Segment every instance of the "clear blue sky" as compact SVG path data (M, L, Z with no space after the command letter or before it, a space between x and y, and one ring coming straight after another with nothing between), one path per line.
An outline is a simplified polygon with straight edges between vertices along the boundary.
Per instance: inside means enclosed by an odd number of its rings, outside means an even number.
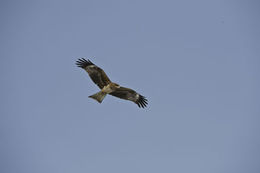
M260 68L260 2L251 0L240 1L230 0L217 0L213 1L203 0L171 1L127 0L85 0L63 1L59 0L31 1L10 0L0 2L0 15L1 23L0 32L0 70L1 76L0 95L0 173L7 173L159 173L260 173L260 167L260 116ZM86 57L104 69L112 81L134 89L149 99L149 106L145 109L141 109L131 102L107 96L101 105L88 97L99 90L84 71L75 65L76 58Z

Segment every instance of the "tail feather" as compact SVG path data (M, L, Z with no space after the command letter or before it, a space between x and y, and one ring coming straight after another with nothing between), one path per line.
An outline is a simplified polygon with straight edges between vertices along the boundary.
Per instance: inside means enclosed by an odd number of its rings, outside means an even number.
M108 93L106 93L102 91L99 92L90 96L89 97L94 99L100 103L101 103L107 94Z

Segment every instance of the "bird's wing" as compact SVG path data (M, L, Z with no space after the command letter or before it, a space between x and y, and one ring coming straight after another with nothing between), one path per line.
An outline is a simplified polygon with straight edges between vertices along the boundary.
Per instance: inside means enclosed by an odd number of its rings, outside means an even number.
M138 106L143 108L147 106L148 102L146 98L143 96L139 94L135 91L131 89L123 87L120 87L116 89L116 90L111 93L110 94L110 95L123 99L132 101L138 105Z
M77 66L84 69L89 75L93 82L101 89L105 86L112 82L110 80L104 71L100 68L94 64L89 60L82 58L77 60L76 63Z

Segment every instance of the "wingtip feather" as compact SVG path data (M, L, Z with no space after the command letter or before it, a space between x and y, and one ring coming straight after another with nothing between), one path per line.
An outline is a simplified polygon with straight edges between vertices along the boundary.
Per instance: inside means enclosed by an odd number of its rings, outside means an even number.
M87 60L84 58L79 59L81 58L79 58L76 62L75 64L79 67L84 69L85 68L90 65L94 65L89 59Z
M138 107L142 108L140 107L145 108L147 106L148 102L148 100L146 99L147 98L141 95L139 95L139 97L137 101L136 100L136 105L137 103Z

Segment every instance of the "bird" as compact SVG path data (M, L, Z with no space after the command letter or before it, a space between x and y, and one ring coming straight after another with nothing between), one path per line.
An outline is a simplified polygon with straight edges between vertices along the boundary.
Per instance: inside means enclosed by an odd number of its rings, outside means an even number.
M90 61L89 59L87 60L83 58L78 58L80 59L76 60L76 65L81 68L85 70L94 83L101 89L100 91L94 94L89 96L89 98L91 98L95 100L100 103L102 103L103 99L105 98L107 94L117 97L121 99L128 100L134 102L140 108L144 108L147 106L148 102L147 98L142 95L138 93L134 90L129 88L123 87L118 84L111 81L104 71L104 70L99 67Z

